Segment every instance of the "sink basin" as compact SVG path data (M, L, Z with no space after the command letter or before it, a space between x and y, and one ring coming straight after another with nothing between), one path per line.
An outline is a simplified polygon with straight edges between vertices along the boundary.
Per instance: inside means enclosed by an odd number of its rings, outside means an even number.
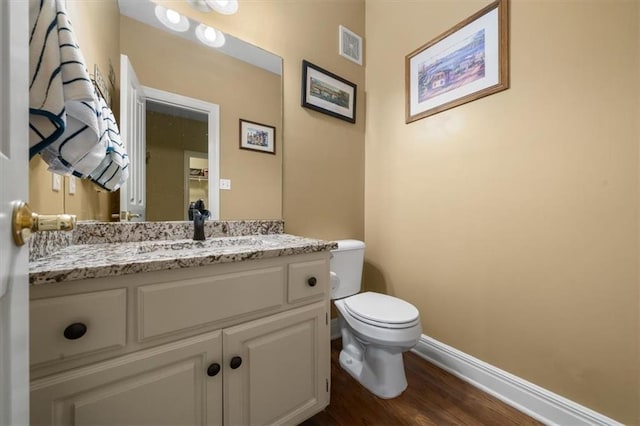
M212 250L216 249L221 250L232 249L230 250L247 249L260 250L269 245L261 238L249 236L251 237L236 237L214 238L203 241L185 240L177 240L155 241L142 244L137 249L138 254L165 252L170 252L174 253L178 251L193 250Z

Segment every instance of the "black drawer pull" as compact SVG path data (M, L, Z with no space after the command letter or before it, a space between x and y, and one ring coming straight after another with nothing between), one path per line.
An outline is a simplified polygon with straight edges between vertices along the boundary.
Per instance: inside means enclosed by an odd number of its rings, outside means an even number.
M220 364L216 363L212 363L208 368L207 371L207 375L211 377L213 377L217 375L220 372L221 368Z
M73 323L65 328L64 333L63 332L65 338L70 340L74 340L78 339L82 337L86 334L87 330L87 326L82 323Z
M315 287L316 283L317 285L317 281L316 277L315 277L311 276L313 277L308 278L307 283L310 287Z
M230 367L233 369L237 369L242 363L242 358L238 356L233 356L230 362Z

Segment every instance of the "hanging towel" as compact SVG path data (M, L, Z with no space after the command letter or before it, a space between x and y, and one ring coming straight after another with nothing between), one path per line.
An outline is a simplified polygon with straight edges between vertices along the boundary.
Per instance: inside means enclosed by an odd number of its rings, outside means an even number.
M79 177L86 177L99 165L105 156L107 148L107 141L101 128L101 113L100 108L96 106L96 101L71 102L66 102L66 127L61 136L41 151L42 157L49 166L50 171L60 174L73 174Z
M30 70L31 74L30 99L30 157L40 153L52 172L90 179L103 188L112 191L117 190L128 176L128 159L112 113L102 98L95 90L85 66L85 62L75 37L62 0L30 0L31 37L30 42Z
M31 30L29 43L30 55L30 158L61 137L68 125L67 106L94 100L94 90L87 71L83 57L71 28L62 0L30 0L30 26Z
M106 141L107 148L106 155L100 164L88 177L99 186L109 191L115 191L125 182L128 177L128 171L129 159L119 133L118 127L112 112L104 100L100 96L99 101L101 112L101 122L104 130L103 137Z

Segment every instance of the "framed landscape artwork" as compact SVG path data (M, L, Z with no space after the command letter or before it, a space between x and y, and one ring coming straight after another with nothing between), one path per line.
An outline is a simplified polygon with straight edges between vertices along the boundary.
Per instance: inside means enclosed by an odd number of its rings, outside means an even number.
M311 109L321 112L355 124L356 104L356 96L357 86L354 84L342 78L307 61L303 60L302 69L302 106Z
M500 91L509 88L508 27L508 0L497 0L428 43L420 47L405 57L406 124Z
M252 150L266 153L275 154L275 141L276 131L275 127L243 119L240 119L240 148L243 149Z

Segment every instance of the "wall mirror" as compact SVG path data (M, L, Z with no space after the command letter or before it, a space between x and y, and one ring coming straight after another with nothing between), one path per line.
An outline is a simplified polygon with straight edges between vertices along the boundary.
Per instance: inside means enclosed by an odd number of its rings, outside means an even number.
M141 85L219 106L219 127L209 126L211 132L219 131L219 154L209 155L210 164L190 180L198 189L192 188L191 195L201 194L213 217L223 219L266 219L281 218L282 157L280 148L275 156L253 151L239 150L239 120L245 119L282 128L282 58L272 54L228 34L224 34L225 43L217 49L202 44L195 36L200 23L190 20L188 31L176 32L167 29L156 17L155 4L149 1L131 0L119 0L120 12L120 52L127 55ZM207 152L206 145L197 146L198 130L207 126L193 117L176 117L176 108L172 108L174 119L158 119L157 104L147 116L146 185L146 198L149 204L146 213L147 220L183 220L187 218L189 192L185 186L185 176L192 172L185 165L185 151ZM163 150L157 149L162 138L171 140L173 149L170 155L165 140ZM219 190L218 178L230 183L230 189ZM206 180L210 197L202 189ZM283 142L277 139L276 146Z
M207 146L198 145L198 137L207 137L206 118L174 109L149 101L146 116L148 139L143 161L149 168L146 173L145 198L151 201L145 220L186 220L189 194L200 194L208 208L212 201L205 196L205 185L214 185L219 198L216 217L222 220L263 219L282 219L282 58L230 35L224 34L226 42L221 48L214 48L204 45L196 39L194 30L200 23L190 20L190 30L183 33L174 32L163 26L154 14L155 3L148 0L118 0L120 31L119 51L128 57L142 86L219 105L219 149L217 166L190 166L190 160L199 165L197 157L210 157ZM276 128L276 155L239 148L239 119L267 124ZM210 174L217 167L218 176L231 188L217 191L220 183L212 181ZM65 190L64 207L72 204L67 198L71 196ZM161 141L157 135L169 137ZM125 133L120 121L121 133Z

